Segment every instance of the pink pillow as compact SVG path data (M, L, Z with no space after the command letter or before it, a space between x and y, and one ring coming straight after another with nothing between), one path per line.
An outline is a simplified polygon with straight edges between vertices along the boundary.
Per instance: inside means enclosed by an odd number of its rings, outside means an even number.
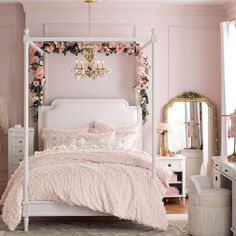
M68 145L72 139L77 138L79 134L84 133L88 133L89 129L89 126L85 126L80 128L74 129L70 129L52 128L43 128L41 132L41 137L43 141L44 145L44 149L52 148L53 146Z
M115 142L116 140L117 145L121 144L127 147L128 148L138 148L138 145L140 137L141 125L137 124L125 125L118 125L114 124L95 121L90 129L90 132L95 133L114 132L115 132L116 136Z

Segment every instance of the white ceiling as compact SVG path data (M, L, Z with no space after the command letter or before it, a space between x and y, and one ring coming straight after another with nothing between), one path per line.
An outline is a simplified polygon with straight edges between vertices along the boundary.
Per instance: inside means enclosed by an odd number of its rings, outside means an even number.
M179 5L222 5L232 0L98 0L105 3L155 3L160 4ZM0 0L0 4L2 3L6 3L25 2L35 3L44 2L53 3L64 2L62 3L77 2L82 0Z

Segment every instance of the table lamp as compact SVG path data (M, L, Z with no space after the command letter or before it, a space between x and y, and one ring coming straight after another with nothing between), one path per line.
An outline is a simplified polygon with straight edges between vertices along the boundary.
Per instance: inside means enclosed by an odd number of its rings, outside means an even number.
M229 137L233 137L234 139L234 150L232 154L227 157L229 161L236 161L236 154L235 150L236 142L235 140L236 136L236 110L229 116L230 118L231 124L229 128Z

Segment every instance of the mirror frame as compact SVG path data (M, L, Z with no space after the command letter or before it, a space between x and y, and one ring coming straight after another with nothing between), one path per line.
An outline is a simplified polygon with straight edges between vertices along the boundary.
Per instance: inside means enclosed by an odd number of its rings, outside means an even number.
M217 119L217 115L216 106L207 98L197 93L193 92L186 92L174 98L173 98L164 106L163 111L163 120L166 124L168 120L168 109L173 106L174 103L179 102L204 102L212 109L213 117L213 151L212 149L213 154L211 155L216 156L218 155L218 136Z

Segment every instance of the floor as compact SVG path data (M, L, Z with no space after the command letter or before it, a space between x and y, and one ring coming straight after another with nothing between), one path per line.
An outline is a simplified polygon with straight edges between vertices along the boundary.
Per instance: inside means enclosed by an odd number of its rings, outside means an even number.
M29 232L25 233L23 230L23 226L21 223L14 232L10 232L0 219L0 236L15 236L19 235L38 236L101 236L109 236L113 235L126 236L179 236L188 235L188 225L186 220L178 221L168 221L168 227L167 231L163 232L152 228L139 225L133 223L129 221L125 221L117 220L112 222L110 221L101 221L101 218L99 222L61 222L60 221L54 222L45 221L43 222L36 222L32 220L29 226Z
M187 198L184 206L181 201L178 200L180 199L168 199L168 202L165 201L165 207L167 214L187 214L188 212L188 200Z

